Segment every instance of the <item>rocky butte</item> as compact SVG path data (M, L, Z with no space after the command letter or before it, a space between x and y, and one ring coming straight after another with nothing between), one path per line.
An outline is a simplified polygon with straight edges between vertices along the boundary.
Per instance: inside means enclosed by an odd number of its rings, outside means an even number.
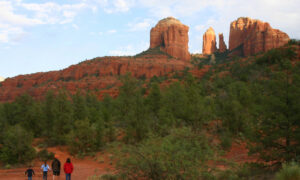
M224 41L223 33L220 33L219 36L219 50L217 51L221 52L221 53L226 51L227 49L227 47Z
M200 78L209 70L209 64L202 69L199 69L190 62L191 57L188 51L188 35L189 27L183 24L175 18L169 17L158 22L156 26L151 30L151 40L149 49L135 56L127 57L103 57L85 61L62 70L43 73L38 73L26 75L22 75L6 79L0 83L0 102L6 102L11 101L22 94L26 93L38 99L43 98L46 93L50 90L57 92L62 89L64 89L71 93L78 91L89 91L93 92L100 98L106 93L114 96L118 96L118 88L121 84L119 77L129 72L133 76L147 81L151 78L165 76L172 78L174 74L179 73L187 69L194 75ZM264 52L272 48L276 48L287 43L289 39L288 35L276 29L272 29L270 25L261 21L248 18L241 18L231 23L229 45L229 50L240 49L246 56L260 52ZM210 54L216 52L216 37L213 29L210 27L204 35L203 49L203 53ZM227 49L223 39L223 36L219 35L220 44L218 49L222 51ZM298 51L298 56L300 56L300 51Z
M203 37L203 41L202 52L204 54L212 54L217 50L216 45L216 37L214 29L211 27L204 33Z
M159 21L155 27L151 29L150 38L150 48L153 48L160 47L161 50L174 57L177 58L181 59L185 61L189 61L191 57L190 58L190 54L188 50L188 45L189 39L188 35L189 27L183 24L178 20L172 17L168 17Z
M230 28L229 46L229 50L233 50L239 47L241 47L243 55L247 56L256 54L260 52L265 52L273 48L277 48L282 46L289 42L289 36L285 33L277 29L272 28L269 23L264 22L246 17L241 17L231 23Z
M120 80L120 76L124 75L129 72L134 77L148 80L153 77L167 76L172 78L175 73L179 73L189 67L191 73L197 77L201 77L209 70L209 66L199 70L198 68L190 63L190 55L188 51L188 27L182 24L177 20L173 18L167 18L160 21L155 28L151 29L151 48L135 56L127 57L101 57L85 61L62 70L42 73L37 73L26 75L22 75L7 79L0 83L0 102L4 102L11 101L22 94L27 93L37 99L41 99L50 89L58 93L62 88L73 94L77 91L87 91L94 92L100 98L105 94L109 94L114 97L118 95L118 88L121 84Z

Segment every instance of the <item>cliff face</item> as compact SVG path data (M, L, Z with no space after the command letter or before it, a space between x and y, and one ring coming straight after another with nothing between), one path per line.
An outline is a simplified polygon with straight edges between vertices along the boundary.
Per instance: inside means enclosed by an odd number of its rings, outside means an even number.
M204 54L211 54L215 52L217 50L216 45L216 36L213 28L211 27L204 33L203 37L203 41L202 52Z
M226 51L227 49L227 47L224 41L224 38L222 33L220 33L219 36L219 52L221 52L221 53Z
M277 48L286 44L289 40L289 36L285 33L279 30L273 28L267 23L259 20L255 20L250 18L240 18L230 24L230 29L229 46L229 50L232 50L240 46L242 46L244 56L252 55L256 54L260 52L265 52L273 48Z
M163 54L148 54L143 56L133 57L104 57L86 61L76 65L73 65L63 70L43 73L38 73L27 75L23 75L12 78L9 78L0 84L0 102L5 102L14 100L18 96L27 93L38 99L42 98L50 90L57 92L61 89L64 89L73 94L78 90L84 91L88 90L95 93L100 98L106 93L112 96L118 96L118 88L121 84L119 79L120 75L124 75L128 72L130 72L132 76L139 78L148 79L155 76L159 77L162 76L173 76L176 71L181 71L188 67L195 76L201 76L209 69L199 70L195 66L195 69L189 62L176 59Z
M189 40L188 35L189 27L183 24L178 20L172 17L168 17L158 22L158 23L155 27L151 29L150 38L150 48L161 47L161 50L176 58L183 59L181 60L189 61L190 59L190 55L188 49L188 42Z

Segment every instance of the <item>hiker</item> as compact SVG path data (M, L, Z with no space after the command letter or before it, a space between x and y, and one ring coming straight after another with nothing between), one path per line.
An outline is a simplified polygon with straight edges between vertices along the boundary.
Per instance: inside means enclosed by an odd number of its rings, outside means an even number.
M44 161L44 163L41 167L41 168L43 171L43 180L47 180L47 175L48 171L50 171L51 170L49 166L47 165L47 161Z
M28 179L28 180L32 180L32 176L35 175L34 170L33 171L31 164L28 169L25 171L25 175L27 175Z
M64 171L66 175L66 180L71 180L71 174L73 171L73 164L71 162L70 158L67 158L66 163L64 165Z
M51 167L52 165L53 176L53 180L55 179L55 177L56 175L58 180L60 175L61 164L59 160L57 159L58 157L58 155L55 155L53 162L52 160L52 164Z

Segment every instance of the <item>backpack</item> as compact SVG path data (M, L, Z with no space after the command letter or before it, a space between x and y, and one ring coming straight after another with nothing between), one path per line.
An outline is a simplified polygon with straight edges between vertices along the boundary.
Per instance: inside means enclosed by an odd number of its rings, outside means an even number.
M59 160L55 159L54 160L52 164L52 167L53 171L60 171L60 164Z

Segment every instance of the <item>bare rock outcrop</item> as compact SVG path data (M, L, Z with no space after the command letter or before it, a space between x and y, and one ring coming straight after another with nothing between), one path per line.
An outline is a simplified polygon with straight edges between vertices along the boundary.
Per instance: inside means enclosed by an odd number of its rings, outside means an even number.
M230 28L229 46L229 50L233 50L242 45L242 51L245 56L252 55L256 54L260 52L265 52L273 48L276 48L285 45L289 40L289 36L285 33L279 30L272 28L269 23L264 22L246 17L241 17L231 23Z
M176 58L178 58L186 61L190 60L190 54L188 50L188 42L189 40L188 35L189 27L183 24L178 20L172 17L168 17L159 21L155 27L151 29L150 40L150 48L153 48L160 47L162 51L163 51Z
M204 54L211 54L215 52L217 50L216 45L216 36L213 28L211 27L204 33L203 37L203 41L202 52Z
M227 49L227 47L224 41L223 33L220 33L219 36L219 52L221 52L221 53L226 51Z
M136 78L144 78L149 79L155 76L157 77L169 75L178 71L182 71L187 67L191 69L194 67L187 61L179 61L164 54L154 53L149 53L149 54L133 57L103 57L85 61L76 65L73 65L65 69L58 71L54 71L17 76L12 78L8 78L0 84L0 102L5 102L12 101L17 97L25 93L27 93L37 99L42 99L46 93L50 90L57 92L61 89L64 89L73 94L79 89L84 92L85 91L94 92L100 99L106 92L112 96L118 96L118 87L122 85L119 79L119 77L129 72ZM195 72L198 72L197 67Z

